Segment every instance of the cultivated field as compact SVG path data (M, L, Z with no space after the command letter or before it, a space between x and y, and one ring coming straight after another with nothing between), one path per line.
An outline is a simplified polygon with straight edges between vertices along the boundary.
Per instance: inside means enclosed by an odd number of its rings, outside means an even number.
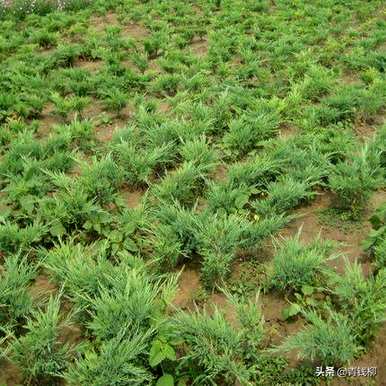
M385 3L381 0L101 0L95 1L0 1L0 386L30 385L105 386L155 385L160 386L216 385L225 386L321 385L386 385L386 124L384 120L386 96L386 30ZM338 378L337 369L362 368L361 373Z

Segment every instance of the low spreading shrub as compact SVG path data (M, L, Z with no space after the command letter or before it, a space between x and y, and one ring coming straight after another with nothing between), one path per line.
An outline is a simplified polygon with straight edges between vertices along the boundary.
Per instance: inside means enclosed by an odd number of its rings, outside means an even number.
M17 364L22 371L24 379L27 384L34 382L53 384L58 383L60 378L67 367L72 354L72 349L70 345L62 342L60 336L64 328L70 324L70 317L63 317L60 311L60 297L50 298L45 310L34 310L27 322L25 335L20 336L13 342L10 357L13 362Z
M281 242L277 248L273 260L270 281L272 287L283 291L287 290L296 291L300 290L304 286L314 286L319 282L328 269L326 263L327 258L331 257L332 243L318 239L307 245L303 245L300 241L300 231L295 237L287 239Z
M352 329L350 319L343 315L332 311L330 311L326 320L314 312L310 312L305 314L308 324L305 328L298 333L288 338L279 349L281 351L290 351L296 349L300 358L310 360L325 366L337 366L345 364L354 358L360 351L360 347L356 341L357 337L355 333Z

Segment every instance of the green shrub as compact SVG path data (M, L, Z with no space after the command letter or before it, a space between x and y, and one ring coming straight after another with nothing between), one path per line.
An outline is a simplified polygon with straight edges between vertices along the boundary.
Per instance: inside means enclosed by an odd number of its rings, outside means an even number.
M26 259L21 259L20 257L11 255L6 258L4 263L3 270L0 271L0 322L3 327L12 326L29 315L32 309L32 300L27 287L34 277L35 275L35 269L27 263ZM0 331L0 336L2 335Z
M275 180L280 171L280 165L277 161L273 160L268 156L259 156L249 161L236 163L230 166L228 173L228 179L230 184L236 187L240 185L244 185L250 187L263 188L267 186L269 182Z
M357 263L351 264L346 260L346 267L344 275L340 275L331 273L331 280L330 284L332 291L338 299L339 305L342 310L347 316L357 337L357 341L361 344L368 345L370 341L374 338L377 331L386 319L386 283L385 285L386 271L383 267L376 276L371 276L365 279L361 266Z
M226 216L216 215L209 215L203 217L197 230L196 238L199 243L199 252L203 258L201 271L202 279L207 286L214 287L219 284L229 276L231 269L231 264L234 260L236 251L239 245L243 229L247 226L247 222L243 219L235 215Z
M382 204L381 206L376 209L374 214L371 216L370 221L372 225L372 229L364 243L364 247L372 253L374 253L375 248L378 248L379 244L381 244L386 238L386 204Z
M213 315L209 316L205 313L189 313L179 312L175 317L173 322L175 337L184 340L184 348L180 362L180 367L185 370L188 376L195 381L203 384L208 383L212 383L216 384L221 381L227 384L233 384L237 381L246 384L250 375L245 365L242 360L243 348L243 335L227 322L222 313L216 309Z
M66 243L62 242L48 251L40 251L43 259L43 265L48 271L54 282L64 286L64 291L79 308L86 308L90 306L90 299L95 298L100 293L101 287L108 286L112 279L119 275L119 269L113 265L104 255L106 252L101 245L93 245L86 247L79 243L71 241ZM99 247L99 250L95 250Z
M47 382L54 384L58 381L67 367L72 354L72 350L70 346L60 340L60 333L63 332L63 328L69 325L70 321L68 317L63 319L60 313L60 297L50 298L45 311L37 310L33 311L31 318L27 319L26 330L26 334L21 336L14 341L12 345L11 359L22 371L25 380L28 384L32 381Z
M369 199L371 192L377 188L380 184L379 165L379 153L371 154L367 146L362 151L360 155L356 156L352 155L350 159L345 162L338 163L333 169L329 179L329 183L332 190L336 195L337 199L337 207L350 213L353 218L358 218L361 214Z
M249 201L251 196L258 192L255 188L246 186L241 184L237 187L233 188L230 184L226 183L211 183L208 190L207 194L207 198L208 210L214 213L219 212L223 212L228 214L235 213L241 213L247 205Z
M164 264L164 268L174 268L185 259L191 259L198 248L197 230L198 222L195 212L184 208L179 204L167 204L163 205L157 210L156 217L160 223L155 225L152 229L151 245L154 250L153 254L154 258L158 260L161 268Z
M318 283L327 269L326 260L331 255L332 243L318 239L307 245L303 245L300 241L300 231L295 237L284 240L279 246L276 251L273 261L272 271L270 280L273 287L283 291L287 290L296 291L300 290L304 285L313 286Z
M145 384L149 384L153 378L152 374L144 367L141 360L148 353L149 335L145 335L131 331L130 337L124 337L125 331L119 336L103 342L99 347L86 349L64 375L64 379L71 385L77 385L82 384L86 385L101 386L109 385L114 386L124 386L128 385L139 386Z
M111 159L110 154L99 160L94 158L92 164L84 164L81 176L78 183L82 185L83 191L93 200L101 204L112 202L119 186L123 181L123 172L115 162Z
M252 150L257 148L262 141L274 136L278 129L278 123L279 125L278 117L267 114L248 114L230 123L230 131L224 135L224 142L226 146L241 156L245 155Z
M274 182L269 184L265 193L268 197L263 200L256 201L253 206L258 214L267 215L274 213L280 214L296 207L301 203L311 199L316 194L310 191L311 185L308 181L296 181L291 176L281 178Z
M175 284L173 280L163 282L159 279L153 278L145 272L135 269L125 270L124 275L120 275L111 279L108 287L101 285L98 296L90 301L92 309L92 320L88 323L88 327L97 338L98 340L105 341L118 337L124 332L137 331L146 334L148 330L157 326L162 320L162 316L168 303L173 296Z
M181 155L184 162L190 162L196 167L204 174L211 172L217 164L217 160L218 156L214 150L210 148L205 137L200 137L202 138L193 139L185 142L181 149Z
M115 145L113 145L112 152L114 158L123 171L125 179L130 185L149 185L156 171L162 171L171 160L170 155L171 145L163 145L159 147L142 149L126 141Z
M343 365L354 359L356 355L360 352L360 347L356 342L356 337L355 333L351 328L350 320L346 317L336 312L330 311L328 318L325 320L319 315L313 312L305 314L308 324L304 329L295 335L289 337L282 345L279 349L282 351L288 351L297 350L300 358L315 361L319 364L327 366L336 366Z
M25 227L21 227L14 223L6 222L0 225L0 251L11 253L16 253L20 251L26 251L35 246L41 241L47 232L47 228L43 225L37 222L32 224Z
M204 177L201 172L200 169L190 162L186 162L175 171L165 176L158 184L153 187L154 194L157 199L162 202L171 203L175 201L179 202L182 206L191 206L195 203L198 192L201 190L205 182Z
M377 269L379 269L386 268L386 237L375 247L374 254L375 264Z

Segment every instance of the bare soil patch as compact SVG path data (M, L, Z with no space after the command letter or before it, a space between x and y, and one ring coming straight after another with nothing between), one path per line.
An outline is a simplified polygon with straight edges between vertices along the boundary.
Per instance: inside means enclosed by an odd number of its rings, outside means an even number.
M102 66L103 68L103 61L99 60L93 61L78 59L75 62L75 67L81 68L86 70L92 73L94 73L101 69Z
M39 127L36 133L36 137L40 139L49 136L49 135L51 131L52 127L60 123L59 119L53 115L54 107L52 103L47 103L43 109L41 116L39 120Z
M205 39L194 38L191 43L190 46L190 48L195 55L199 57L203 57L207 55L208 51L209 43L208 45L208 40L204 38Z
M194 308L194 304L193 299L199 290L203 289L200 280L199 272L193 269L185 267L181 273L179 278L178 289L175 297L172 304L183 309L186 308L190 309Z
M144 191L140 190L133 190L126 188L121 193L122 198L123 196L124 201L129 208L136 208L136 207L140 206L141 201L145 193Z
M2 370L0 374L0 385L13 386L18 386L22 384L22 375L18 367L9 361L3 360L4 361L0 361L0 367Z
M122 33L126 36L130 37L137 40L142 40L150 35L149 31L143 26L137 23L131 23L129 24L128 24L123 27L123 31Z
M37 276L34 282L31 286L30 289L30 293L33 298L39 298L49 296L55 294L58 290L57 286L51 282L50 282L48 277L42 274Z

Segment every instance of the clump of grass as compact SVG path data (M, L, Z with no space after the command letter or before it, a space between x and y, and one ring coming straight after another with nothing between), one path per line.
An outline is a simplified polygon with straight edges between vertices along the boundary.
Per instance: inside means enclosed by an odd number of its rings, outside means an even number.
M361 215L369 199L371 192L377 188L380 184L379 153L372 153L369 148L365 147L359 155L353 155L345 162L338 163L333 169L329 179L329 184L332 190L336 194L337 200L337 208L348 211L354 219L358 219Z
M26 327L26 334L19 337L13 342L10 357L13 362L17 364L22 371L25 380L28 384L38 381L42 383L49 382L53 384L58 381L67 367L72 356L72 348L67 344L60 341L60 334L63 330L63 328L70 325L70 317L63 318L60 312L60 297L51 297L45 310L35 310L27 321Z
M245 155L252 150L257 148L262 141L274 136L278 129L279 122L278 117L271 114L260 113L255 115L251 114L242 116L238 119L230 123L230 130L224 137L225 146L236 152L241 156Z
M197 382L206 382L217 383L220 379L229 384L236 382L247 383L249 377L249 373L245 365L242 361L243 345L243 338L242 333L233 328L226 320L223 314L215 308L215 312L210 316L205 313L189 313L179 312L174 319L173 323L176 336L184 339L186 347L180 360L180 366L187 369L192 378Z
M383 267L376 276L371 276L365 279L361 266L357 263L351 264L346 260L346 267L344 275L339 275L332 272L330 275L330 285L332 292L336 297L340 308L346 314L350 321L358 342L363 345L368 345L371 341L382 324L385 320L386 304L386 287L385 283L386 271Z
M296 349L300 358L315 361L319 364L327 366L344 365L355 357L360 351L360 347L356 341L356 335L351 326L350 320L343 315L330 310L326 320L314 312L307 312L305 316L309 324L301 331L295 335L288 338L278 349L282 351L291 351Z
M165 176L162 181L153 188L155 197L162 202L171 202L176 201L183 205L188 207L193 205L195 203L198 192L202 189L205 184L205 177L197 166L190 162L185 162L175 171Z
M148 345L149 335L144 335L133 330L128 338L124 333L112 339L105 341L96 348L90 347L80 353L79 357L74 364L69 367L63 377L69 385L88 384L98 386L102 386L109 384L119 386L129 385L138 386L149 383L153 380L152 374L141 363L140 358L145 357L148 352Z
M291 291L298 291L304 286L314 286L320 281L327 270L326 261L331 255L332 243L318 239L307 245L303 245L300 241L300 231L295 237L284 240L276 249L270 278L270 282L272 287L282 291L290 290Z
M16 255L11 255L6 258L4 263L3 270L0 271L1 280L0 281L0 319L2 326L13 326L29 315L32 310L32 300L27 287L35 275L35 268L27 263L27 259L22 259Z

